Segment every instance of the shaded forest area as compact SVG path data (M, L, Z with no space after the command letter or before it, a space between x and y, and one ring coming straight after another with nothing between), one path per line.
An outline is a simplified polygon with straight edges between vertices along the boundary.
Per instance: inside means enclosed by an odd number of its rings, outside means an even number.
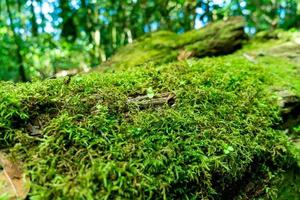
M96 67L111 57L119 48L148 33L158 30L169 30L179 34L203 26L207 23L232 16L244 16L247 22L246 32L252 35L262 30L268 30L280 28L289 29L299 27L299 12L296 0L258 0L254 1L242 0L143 0L115 0L109 1L101 0L4 0L0 2L0 80L27 81L65 75L69 73L77 73L81 71L88 71L92 68Z

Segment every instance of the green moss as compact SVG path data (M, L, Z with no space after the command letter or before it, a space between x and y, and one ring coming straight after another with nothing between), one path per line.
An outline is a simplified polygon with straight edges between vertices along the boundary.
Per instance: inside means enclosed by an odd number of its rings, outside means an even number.
M130 66L137 66L142 65L146 63L155 63L155 64L167 62L171 60L175 60L178 54L175 49L178 45L178 35L174 33L166 31L158 31L160 32L150 33L134 42L134 43L120 49L112 59L106 64L110 66L117 68L127 68Z
M244 22L239 16L226 21L221 21L213 23L202 29L189 31L183 34L177 34L166 31L159 31L154 33L150 33L134 42L134 43L122 48L105 64L102 66L107 66L115 68L125 68L143 65L147 63L154 64L162 64L177 60L177 58L181 51L192 51L194 56L199 57L222 55L230 53L241 47L242 40L245 39L243 30Z
M114 71L74 76L69 83L63 79L50 80L24 84L0 83L0 148L9 149L11 155L25 163L25 170L31 181L31 191L29 195L32 199L227 199L281 198L291 191L297 196L297 191L283 183L291 184L296 188L298 179L283 176L284 172L292 173L298 170L299 160L299 151L284 132L275 128L280 122L278 99L275 89L286 89L300 95L300 84L297 64L287 57L270 55L258 56L257 52L267 52L283 40L263 44L256 40L237 53L228 56L198 59L190 59L180 62L175 60L181 50L196 51L200 55L208 45L203 40L208 38L218 30L224 30L224 34L213 37L212 42L217 38L232 41L226 33L234 31L241 25L221 26L222 22L210 25L214 32L194 31L181 35L168 32L159 32L147 35L136 42L120 50L108 64ZM140 96L148 95L149 100L167 92L176 95L175 104L169 105L150 106L142 109L134 105L128 105L128 99ZM249 60L244 54L252 55L255 60Z
M244 195L245 188L243 183L261 179L263 191L267 191L269 184L262 181L279 171L288 169L296 164L293 145L288 142L288 138L280 131L272 130L273 124L279 122L276 98L269 89L274 83L274 73L266 70L267 64L258 65L251 63L241 56L234 55L217 58L208 58L200 60L191 60L163 65L146 66L142 68L133 68L126 71L100 74L96 73L74 77L69 84L65 84L63 79L15 85L8 83L1 83L0 92L0 106L3 108L7 106L11 109L2 109L1 118L1 139L5 148L10 147L11 153L24 162L32 183L30 197L38 199L66 198L70 199L95 198L99 199L112 198L128 199L147 198L159 199L190 198L237 198ZM176 102L174 106L151 107L144 110L126 106L127 98L146 94L149 87L153 87L154 95L168 91L176 94ZM38 127L40 135L33 135L28 127L29 123ZM253 175L244 180L249 174ZM237 191L231 193L232 188Z
M180 41L185 41L181 43L185 50L194 52L195 56L200 57L227 54L236 50L241 46L241 40L245 39L243 29L244 25L244 21L239 18L233 18L232 20L226 21L221 21L207 25L206 29L194 30L181 35L180 37Z
M292 34L290 33L281 33L281 39L275 40L265 41L262 43L257 40L253 40L249 43L245 45L243 49L236 54L240 55L245 57L245 54L251 56L256 65L262 66L266 73L271 73L274 79L273 88L277 89L284 88L290 91L300 97L300 67L299 63L300 59L299 53L300 49L298 43L294 42L298 37L297 33ZM287 40L287 36L289 36L290 40Z

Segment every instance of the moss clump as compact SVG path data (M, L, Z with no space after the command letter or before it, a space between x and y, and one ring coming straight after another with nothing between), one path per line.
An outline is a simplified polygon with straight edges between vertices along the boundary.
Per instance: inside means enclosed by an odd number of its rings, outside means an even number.
M212 56L223 55L231 53L238 49L242 47L242 42L246 37L243 29L244 27L244 22L241 18L237 17L225 22L212 23L207 27L205 33L204 30L201 34L196 30L188 32L179 37L188 39L185 39L187 43L184 44L184 50L193 52L193 56L199 57Z
M30 197L38 199L54 199L58 198L73 199L174 199L178 198L195 199L231 199L235 198L265 196L271 193L273 175L296 166L295 149L283 132L274 130L273 126L279 121L277 99L268 89L274 84L274 73L265 69L266 64L256 65L237 55L197 60L190 60L163 65L146 65L142 68L133 68L126 71L100 74L96 73L73 77L69 84L62 79L23 84L0 83L0 97L1 147L10 149L11 154L25 163L27 172L32 182ZM151 107L141 110L136 106L127 106L127 98L146 94L152 88L154 95L171 92L177 96L174 106L165 105L157 107ZM256 183L257 186L249 190L249 183ZM264 191L256 195L255 190Z

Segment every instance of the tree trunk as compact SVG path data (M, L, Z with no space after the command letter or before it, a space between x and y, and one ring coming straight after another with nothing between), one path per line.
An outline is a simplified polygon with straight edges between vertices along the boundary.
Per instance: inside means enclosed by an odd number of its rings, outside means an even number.
M2 19L1 20L2 9L2 1L0 1L0 22Z
M17 0L18 10L19 13L21 13L21 0Z
M62 25L61 36L66 39L72 42L73 42L76 40L77 36L77 29L74 20L74 14L71 9L69 5L69 1L65 0L60 0L59 2L59 6L61 10L60 16L61 16L63 20Z
M10 23L10 27L13 33L14 38L17 49L16 48L17 59L16 57L19 67L19 72L20 80L24 82L28 81L27 77L26 76L25 68L23 62L23 58L21 52L21 43L22 41L20 37L16 32L13 20L12 13L10 9L9 0L6 0L6 4L7 10L9 17Z
M91 11L86 1L87 0L83 0L79 1L81 2L81 9L84 14L81 19L82 23L82 27L84 30L84 31L88 36L89 42L93 42L92 29L92 25L90 19L89 20L91 13Z
M37 36L38 34L38 25L36 21L36 14L35 14L33 2L35 1L31 0L31 3L30 8L32 16L31 17L32 34L33 36Z
M183 5L184 17L184 24L182 24L185 30L186 31L187 31L191 30L194 26L195 19L196 15L196 5L195 3L187 2L187 3ZM191 15L192 17L193 20L191 20Z

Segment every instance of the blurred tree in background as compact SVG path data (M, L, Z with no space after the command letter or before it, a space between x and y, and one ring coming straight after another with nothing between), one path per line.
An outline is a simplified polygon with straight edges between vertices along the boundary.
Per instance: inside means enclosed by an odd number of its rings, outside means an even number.
M118 48L132 42L136 38L150 32L163 29L181 33L194 28L199 28L212 21L239 15L244 16L248 23L246 30L249 34L254 34L259 31L281 28L283 29L298 28L300 17L298 2L293 0L186 0L2 0L0 4L0 80L27 81L39 78L43 79L54 75L64 70L75 69L79 71L87 70L91 67L95 67L109 58Z

